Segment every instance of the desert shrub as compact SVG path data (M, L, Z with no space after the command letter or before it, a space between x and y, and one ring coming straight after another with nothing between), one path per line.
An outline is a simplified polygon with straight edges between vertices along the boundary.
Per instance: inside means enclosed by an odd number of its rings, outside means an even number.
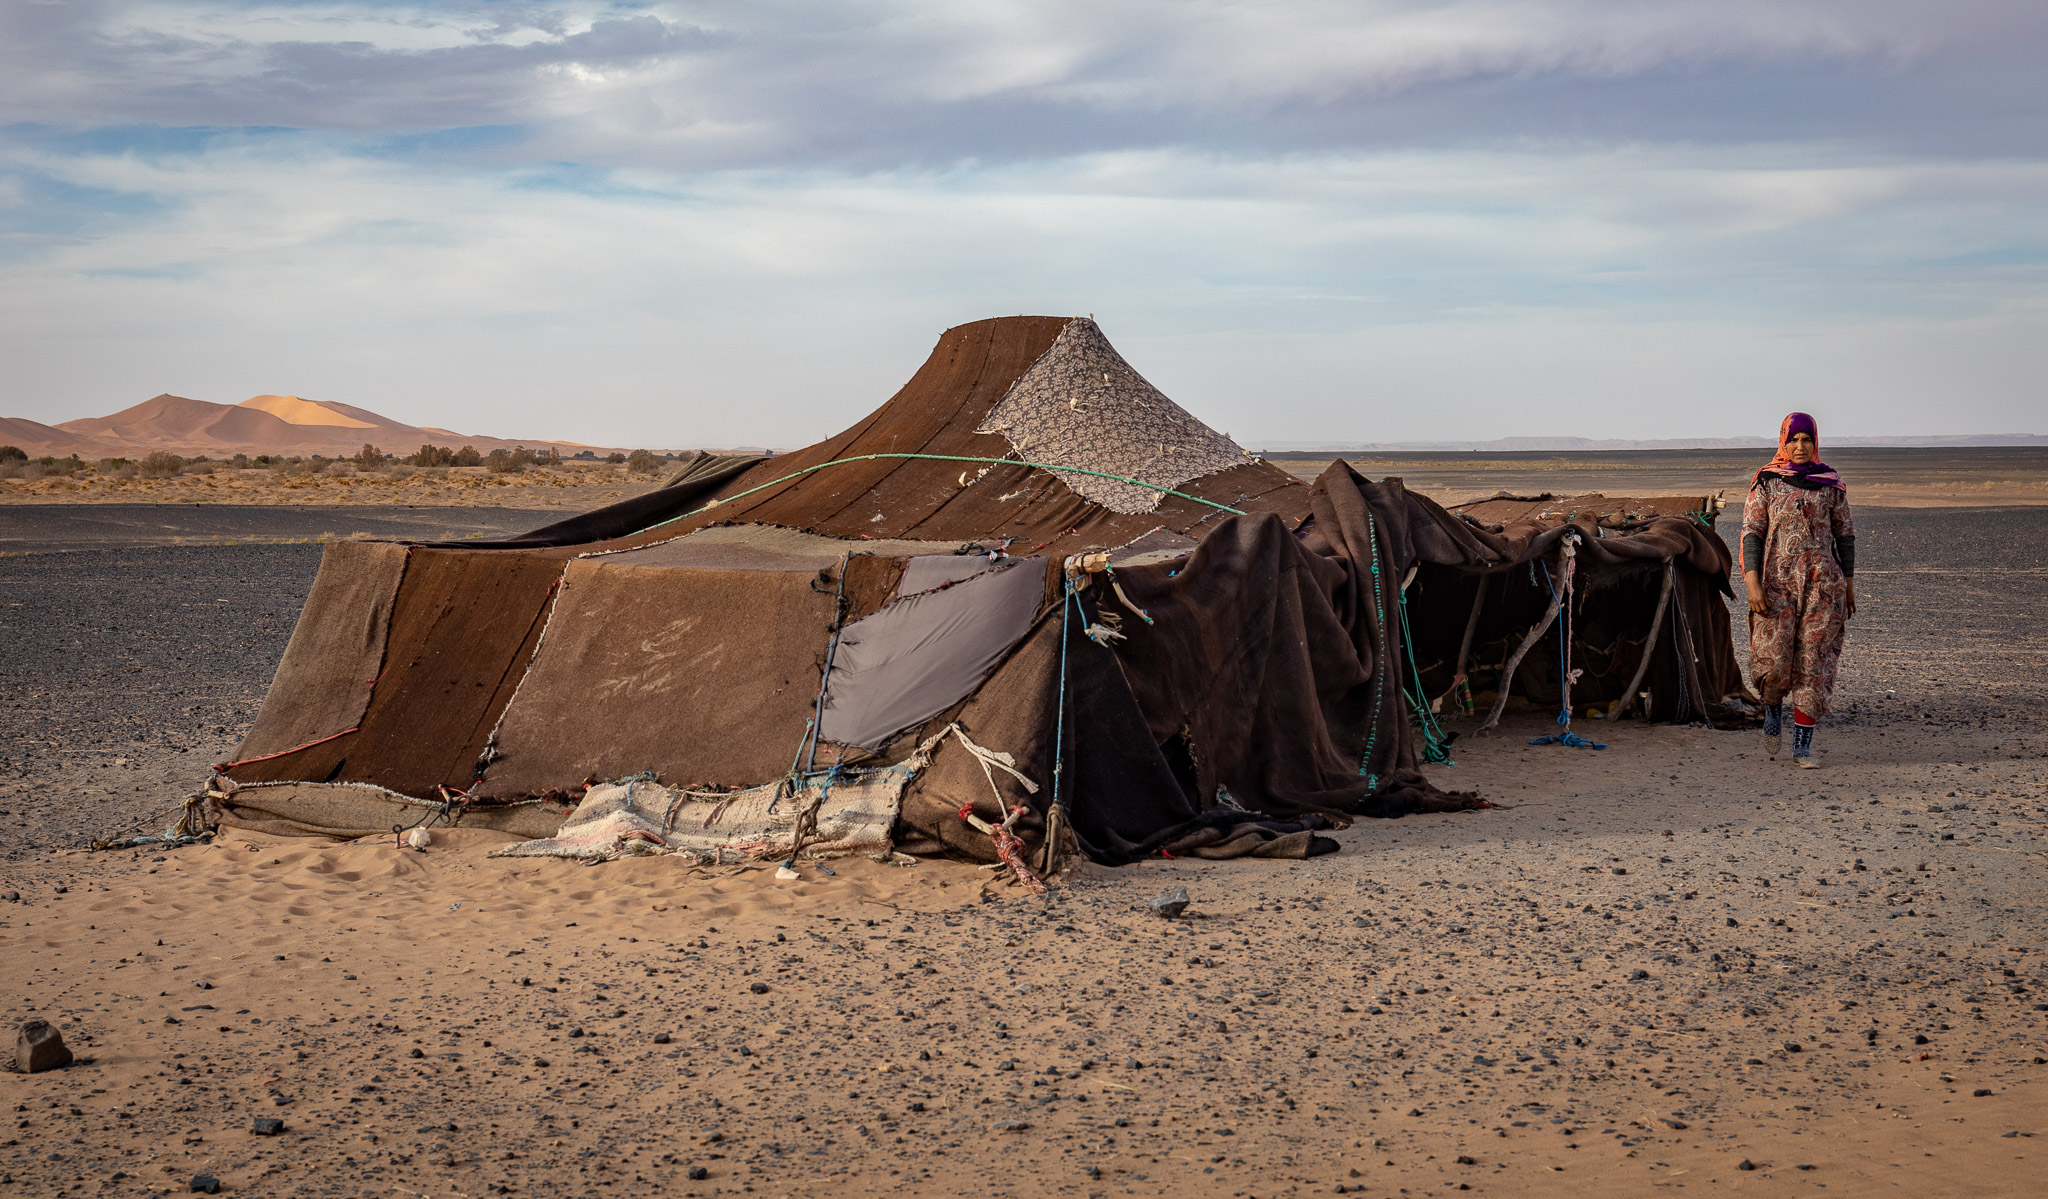
M386 472L400 479L412 477L419 469L403 463L394 463L385 468Z
M15 445L0 445L0 463L26 462L28 458L27 453Z
M603 460L607 463L614 464L619 464L627 462L627 455L621 452L614 451L606 455Z
M93 463L93 468L96 474L114 478L126 469L130 474L121 477L132 477L133 473L131 460L119 457L110 457L97 460Z
M153 451L142 458L137 464L139 472L143 478L170 478L179 475L183 470L186 464L184 459L177 455L166 451Z
M84 470L87 465L74 454L64 458L45 456L37 458L27 464L27 472L23 477L32 479L46 477L68 477Z
M31 468L24 460L16 459L5 459L0 461L0 480L24 479Z
M484 459L484 464L491 473L519 473L540 460L539 456L524 447L518 447L508 451L503 449L493 451Z
M455 464L456 452L444 447L423 443L416 452L404 459L405 463L417 467L443 467Z
M594 451L586 449L576 453L572 457L579 460L595 460L597 456Z
M475 467L483 464L483 455L473 447L465 445L455 453L451 465L459 467Z
M185 473L200 476L210 476L216 472L217 466L212 460L203 457L186 462L184 469Z
M352 459L337 459L327 464L323 473L336 477L346 477L354 475L357 470L357 463Z
M633 474L657 474L664 466L661 458L644 449L634 451L626 459L627 470Z
M373 444L365 443L353 457L354 464L363 469L374 470L382 468L385 464L386 456L383 451Z
M252 464L251 459L244 453L238 453L228 460L226 464L234 469L248 469Z

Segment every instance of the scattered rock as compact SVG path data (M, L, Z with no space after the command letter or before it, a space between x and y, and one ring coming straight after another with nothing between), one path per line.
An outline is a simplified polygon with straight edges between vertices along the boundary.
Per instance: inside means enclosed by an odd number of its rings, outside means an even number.
M1992 1095L1993 1091L1989 1089L1980 1088L1973 1091L1973 1097L1988 1097Z
M665 1045L672 1043L672 1035L666 1032L656 1033L653 1039L653 1043Z
M251 1132L256 1135L263 1136L278 1136L285 1130L285 1125L282 1119L258 1117L253 1120Z
M1468 1155L1461 1155L1456 1158L1456 1163L1460 1165L1477 1165L1476 1159Z
M64 1043L60 1032L45 1020L38 1018L23 1022L18 1033L16 1066L22 1072L31 1074L58 1069L70 1064L74 1059L72 1052Z
M1745 1159L1736 1167L1742 1171L1753 1171L1758 1168L1750 1159Z
M1685 1130L1689 1127L1688 1123L1680 1120L1669 1118L1663 1118L1661 1122L1673 1130Z
M687 1169L686 1175L689 1180L696 1181L706 1180L709 1176L707 1168L702 1166L692 1166Z
M770 988L767 983L758 981L751 984L749 988L752 993L757 994L764 994L769 992Z
M1165 895L1152 898L1148 901L1151 911L1159 917L1170 919L1177 917L1189 906L1190 899L1185 886L1175 888Z
M409 1051L409 1057L415 1059L420 1059L425 1057L424 1051L420 1047L415 1047Z
M1018 1120L999 1122L993 1126L993 1131L1009 1133L1020 1133L1032 1127L1031 1122Z
M222 1188L222 1183L215 1177L208 1174L197 1174L190 1181L188 1188L189 1192L197 1193L218 1194Z
M1782 1044L1785 1052L1793 1054L1803 1052L1803 1044L1796 1042L1786 1042Z

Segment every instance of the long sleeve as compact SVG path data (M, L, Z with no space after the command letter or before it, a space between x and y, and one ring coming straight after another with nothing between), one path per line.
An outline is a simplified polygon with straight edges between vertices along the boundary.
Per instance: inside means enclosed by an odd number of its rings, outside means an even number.
M1768 530L1768 502L1765 492L1766 484L1760 483L1750 489L1746 498L1740 538L1744 573L1762 570L1764 540Z
M1845 578L1854 578L1856 562L1856 537L1852 515L1846 493L1838 493L1830 511L1831 530L1834 538L1836 559Z

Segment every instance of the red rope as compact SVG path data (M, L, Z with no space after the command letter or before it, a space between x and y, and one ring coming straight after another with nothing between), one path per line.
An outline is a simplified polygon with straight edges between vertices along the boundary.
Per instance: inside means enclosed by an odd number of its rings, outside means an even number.
M275 753L232 762L216 764L212 769L222 772L242 765L271 760L292 754L359 731L360 725L325 737Z

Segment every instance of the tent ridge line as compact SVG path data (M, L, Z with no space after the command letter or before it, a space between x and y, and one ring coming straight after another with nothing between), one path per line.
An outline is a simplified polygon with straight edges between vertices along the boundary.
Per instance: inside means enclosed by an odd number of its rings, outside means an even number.
M847 457L813 465L724 499L715 500L704 506L650 526L640 532L647 532L697 516L760 491L801 477L830 466L873 460L927 460L992 464L1014 464L1052 472L1066 471L1094 476L1148 488L1164 494L1192 501L1232 515L1246 515L1244 510L1173 488L1126 476L1074 467L1006 458L900 452L886 452ZM636 546L584 554L578 557L595 557L652 547Z

